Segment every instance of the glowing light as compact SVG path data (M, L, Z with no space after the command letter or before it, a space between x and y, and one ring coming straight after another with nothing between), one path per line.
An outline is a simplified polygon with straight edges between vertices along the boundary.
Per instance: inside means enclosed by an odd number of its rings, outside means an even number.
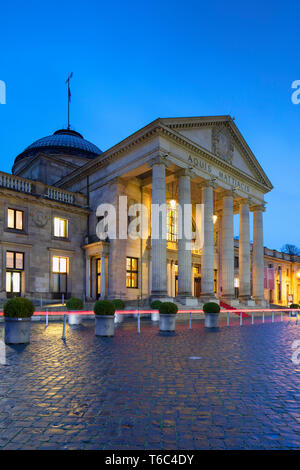
M300 279L300 271L298 271L296 275L298 279L299 277Z
M234 278L234 286L235 288L239 288L239 278Z
M176 207L176 200L172 199L170 201L170 207L173 209L177 208Z
M215 224L217 220L218 216L217 215L213 215L213 224Z

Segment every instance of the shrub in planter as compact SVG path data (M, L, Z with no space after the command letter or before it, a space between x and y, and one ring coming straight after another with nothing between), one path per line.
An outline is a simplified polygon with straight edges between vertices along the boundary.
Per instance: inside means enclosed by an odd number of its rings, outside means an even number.
M5 318L29 318L33 315L34 311L34 306L32 302L28 299L23 297L16 297L7 301L4 305L4 310L3 308Z
M162 303L160 300L155 300L153 301L152 301L150 305L151 307L151 309L159 310L159 308Z
M209 302L203 305L203 310L205 314L205 327L208 328L217 328L218 326L220 308L219 304L218 304L214 302Z
M95 335L100 336L114 336L114 319L115 307L112 301L105 300L101 300L94 303L95 323Z
M160 300L153 300L150 305L152 310L159 310L159 308L162 303ZM151 312L151 320L154 321L159 321L159 319L160 317L158 312Z
M5 332L5 344L28 344L30 341L30 326L31 318L34 312L34 306L32 302L28 299L21 297L17 297L7 301L4 306Z
M175 331L176 315L178 311L178 308L176 304L171 302L162 302L160 306L159 305L160 321L160 330L163 331Z
M72 297L66 301L66 307L69 311L76 310L82 310L83 308L83 303L81 299L80 298Z
M67 300L66 305L67 310L71 312L83 310L83 303L81 299L75 297L71 297L71 298ZM70 325L77 325L81 323L81 321L82 317L78 314L74 313L70 313L68 316L68 321Z
M125 304L123 300L121 299L113 299L112 302L115 308L115 310L123 310L125 308Z
M294 309L298 309L299 307L299 305L295 303L292 303L289 308Z
M220 308L219 304L218 304L214 302L208 302L203 305L203 311L206 313L218 313L220 312Z

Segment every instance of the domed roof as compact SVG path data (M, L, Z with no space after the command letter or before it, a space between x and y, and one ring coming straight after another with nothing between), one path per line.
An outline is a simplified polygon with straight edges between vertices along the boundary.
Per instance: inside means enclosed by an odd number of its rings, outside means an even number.
M41 138L30 145L19 155L15 158L15 163L24 158L33 156L40 152L51 154L63 154L74 155L86 158L94 158L103 152L98 147L87 140L86 141L80 133L70 129L62 129L57 131L52 135Z

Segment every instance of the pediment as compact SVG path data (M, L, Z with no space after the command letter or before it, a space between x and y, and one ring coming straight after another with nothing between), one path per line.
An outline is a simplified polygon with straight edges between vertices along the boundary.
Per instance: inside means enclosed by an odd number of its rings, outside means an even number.
M272 189L272 185L256 158L239 131L233 120L228 116L216 116L218 117L179 118L161 119L163 124L201 148L240 172L249 176L258 182Z

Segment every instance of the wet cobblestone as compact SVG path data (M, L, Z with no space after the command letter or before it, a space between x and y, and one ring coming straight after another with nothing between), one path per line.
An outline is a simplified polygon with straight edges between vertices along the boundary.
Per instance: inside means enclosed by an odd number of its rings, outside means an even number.
M61 341L62 323L51 323L46 330L43 324L32 324L32 340L29 346L6 347L7 365L0 365L0 449L298 449L300 445L300 368L292 362L292 342L300 338L300 326L289 322L225 327L214 333L205 331L201 322L193 321L193 329L189 331L187 322L178 322L176 336L160 335L157 327L144 319L140 336L136 332L136 323L130 320L118 327L114 338L94 337L93 322L87 322L78 329L68 329L66 342Z

